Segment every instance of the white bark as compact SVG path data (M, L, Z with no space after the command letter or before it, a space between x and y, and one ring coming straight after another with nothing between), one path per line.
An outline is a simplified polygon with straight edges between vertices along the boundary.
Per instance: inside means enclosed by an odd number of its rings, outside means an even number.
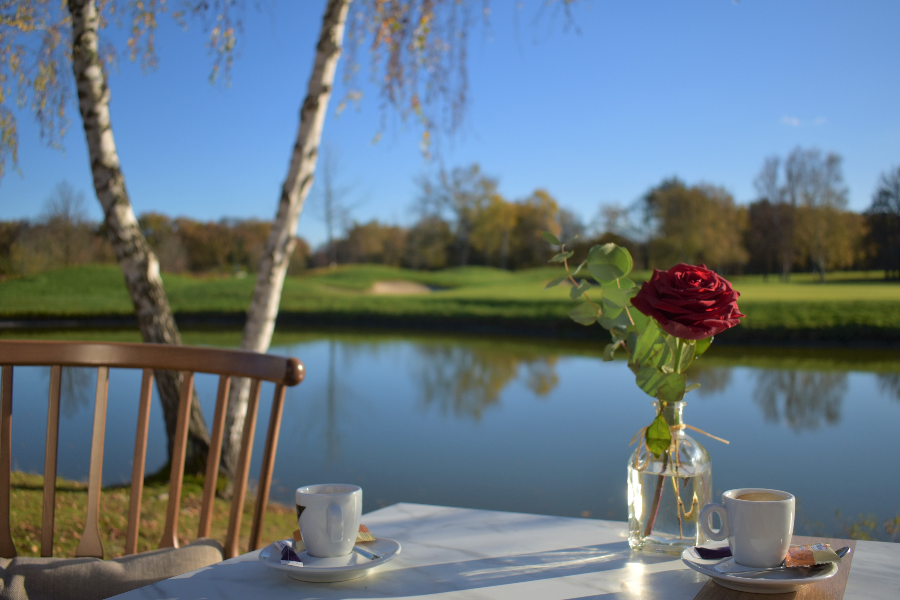
M324 15L312 73L308 82L307 95L300 110L300 121L287 175L284 181L275 220L258 268L258 276L241 343L241 349L265 352L270 344L278 311L284 280L295 243L294 232L307 195L312 185L324 121L333 86L336 67L341 54L346 19L350 0L329 0ZM250 382L244 380L233 386L228 405L223 453L223 461L226 472L233 474L240 448L241 434L246 413Z
M163 287L158 261L141 231L129 200L112 130L109 109L110 94L98 51L99 16L95 0L68 0L68 9L72 18L73 67L96 195L103 209L109 239L113 246L135 309L144 342L180 344L181 340ZM180 374L160 371L155 374L163 408L171 455L181 380ZM198 401L195 395L191 412L189 462L204 461L209 438Z

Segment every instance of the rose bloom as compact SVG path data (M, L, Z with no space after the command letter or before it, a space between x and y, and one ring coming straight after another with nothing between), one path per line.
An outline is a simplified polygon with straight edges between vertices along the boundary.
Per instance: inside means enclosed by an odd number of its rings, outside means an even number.
M704 265L696 266L682 263L666 271L655 270L650 280L643 283L641 289L631 302L640 312L656 320L663 331L678 338L689 340L698 340L710 337L738 324L745 315L739 312L737 304L738 292L732 289L731 284Z

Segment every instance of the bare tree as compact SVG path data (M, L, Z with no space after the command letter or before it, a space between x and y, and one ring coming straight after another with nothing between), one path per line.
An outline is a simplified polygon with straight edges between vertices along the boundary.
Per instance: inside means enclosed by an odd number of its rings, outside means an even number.
M335 229L345 230L349 226L351 211L356 207L357 203L349 204L345 201L352 188L348 185L339 185L341 165L340 157L333 147L326 145L322 157L322 161L318 168L319 178L321 186L313 189L317 216L323 221L326 227L327 239L327 245L326 249L330 267L335 268L338 263L337 245L335 239Z
M90 253L90 230L84 205L84 193L75 190L67 181L61 181L56 187L50 197L46 201L41 220L48 227L46 243L50 251L58 257L58 262L64 266L70 266L84 261Z
M878 188L873 196L872 203L867 212L867 216L872 238L876 246L876 260L878 265L885 270L885 278L900 277L900 166L882 174Z

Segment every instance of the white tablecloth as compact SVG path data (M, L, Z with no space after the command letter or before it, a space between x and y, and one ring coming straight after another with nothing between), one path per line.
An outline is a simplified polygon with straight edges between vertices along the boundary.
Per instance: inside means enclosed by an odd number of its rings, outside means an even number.
M309 583L296 581L258 562L258 551L118 596L121 600L143 600L220 598L238 600L257 597L266 600L386 598L540 599L545 600L584 598L692 600L709 579L688 569L677 557L646 556L628 549L626 523L411 504L398 504L363 515L363 521L376 536L395 539L403 545L401 555L363 578L339 583ZM900 544L858 541L845 596L846 600L877 599L900 600Z

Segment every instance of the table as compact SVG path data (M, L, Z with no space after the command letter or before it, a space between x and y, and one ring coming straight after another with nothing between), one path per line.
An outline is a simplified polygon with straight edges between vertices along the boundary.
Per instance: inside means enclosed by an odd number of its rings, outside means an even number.
M257 551L118 596L122 600L142 600L220 598L228 599L261 598L269 600L312 598L404 598L546 600L602 598L606 600L644 599L693 600L709 579L687 568L677 557L645 555L629 551L626 523L599 520L559 517L401 503L366 514L362 520L376 535L399 540L403 553L367 577L351 581L326 584L297 582L257 561ZM900 599L900 543L858 542L844 599Z

